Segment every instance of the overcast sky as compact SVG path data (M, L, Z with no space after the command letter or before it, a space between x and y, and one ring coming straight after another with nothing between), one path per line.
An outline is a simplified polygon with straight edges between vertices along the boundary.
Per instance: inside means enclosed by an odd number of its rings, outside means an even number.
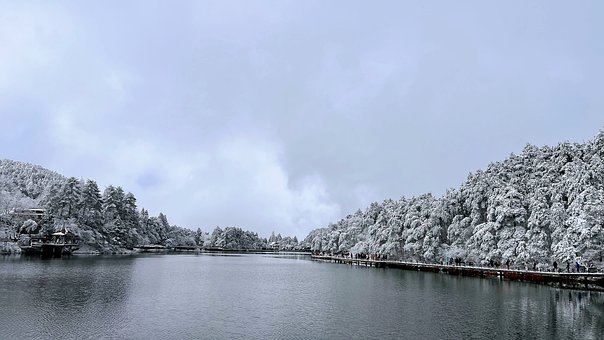
M604 125L604 1L594 1L394 1L0 1L0 157L38 164L67 176L96 180L100 186L119 185L136 195L139 207L146 207L154 216L163 211L172 224L210 231L216 226L238 226L266 237L273 231L302 238L313 228L323 227L374 201L433 192L436 196L462 183L469 173L522 150L525 144L554 145L561 141L583 142L592 138Z

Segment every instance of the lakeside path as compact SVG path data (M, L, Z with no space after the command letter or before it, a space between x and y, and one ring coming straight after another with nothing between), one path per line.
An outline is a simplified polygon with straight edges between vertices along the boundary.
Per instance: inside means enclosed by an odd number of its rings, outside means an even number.
M432 264L399 261L383 260L356 259L333 256L312 255L312 260L327 262L381 268L393 268L409 270L446 273L452 275L458 275L480 277L491 277L512 280L516 280L539 283L551 285L556 287L604 291L604 273L591 273L557 272L536 271L487 267Z

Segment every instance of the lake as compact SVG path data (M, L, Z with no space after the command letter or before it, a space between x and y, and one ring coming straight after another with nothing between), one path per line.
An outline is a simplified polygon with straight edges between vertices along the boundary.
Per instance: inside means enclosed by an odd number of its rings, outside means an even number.
M574 291L527 283L391 269L383 269L315 262L303 255L252 254L248 255L201 255L94 256L44 260L14 256L0 256L0 339L84 339L88 338L139 339L572 339L599 339L604 333L604 294L596 292Z

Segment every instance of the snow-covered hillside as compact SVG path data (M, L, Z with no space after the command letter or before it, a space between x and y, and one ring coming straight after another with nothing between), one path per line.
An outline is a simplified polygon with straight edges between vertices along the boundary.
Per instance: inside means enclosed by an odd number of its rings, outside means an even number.
M50 188L54 186L61 186L67 178L57 173L36 165L4 159L0 159L0 213L4 213L11 209L18 208L29 208L39 206L48 197Z
M387 255L391 258L432 262L446 258L457 257L478 263L509 260L519 265L573 261L579 256L586 262L601 263L604 250L604 130L595 139L584 144L562 143L554 147L536 147L528 144L520 155L512 155L506 160L490 164L486 170L470 174L466 182L457 189L450 190L442 197L435 197L429 194L417 197L394 200L388 199L380 203L376 203L324 228L312 231L303 242L313 250L331 253L359 253Z
M40 166L9 160L0 160L0 228L5 235L17 235L18 231L37 234L51 233L62 228L68 228L82 238L82 242L101 252L113 252L143 244L184 245L195 245L201 231L195 232L191 230L170 225L165 215L161 213L156 217L151 217L145 209L138 210L135 196L131 193L127 193L120 187L108 186L102 193L94 180L82 181L72 177L68 178ZM26 224L26 217L9 213L15 209L44 208L45 213L42 219L33 224Z
M261 249L271 247L277 249L290 250L299 249L298 240L290 237L272 236L270 240L258 237L256 233L233 227L222 228L216 227L211 235L199 228L195 231L169 224L167 217L162 212L156 217L150 216L146 209L138 209L135 196L118 186L109 186L101 192L96 182L92 180L79 180L73 177L67 178L57 173L36 165L9 160L0 160L0 240L13 240L21 234L50 234L65 227L81 237L83 244L93 251L106 252L120 252L138 245L157 244L168 246L205 246L211 248L236 249ZM29 220L27 216L10 212L32 208L44 208L44 216L37 221ZM0 244L0 251L11 252L18 248L14 244L10 247Z

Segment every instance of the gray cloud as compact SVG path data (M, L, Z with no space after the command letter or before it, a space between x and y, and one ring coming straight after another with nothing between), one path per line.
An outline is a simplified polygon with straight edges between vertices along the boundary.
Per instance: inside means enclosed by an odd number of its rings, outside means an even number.
M3 129L0 139L2 157L36 163L70 176L97 179L101 185L120 185L136 194L140 205L154 213L165 212L173 223L210 230L217 225L238 225L268 235L271 230L300 237L378 199L431 192L438 194L461 183L468 173L521 150L526 142L539 145L590 139L604 124L604 99L601 94L604 23L595 15L603 10L601 2L582 2L580 6L548 1L525 3L444 2L422 3L387 1L374 4L352 1L245 1L119 2L85 3L65 1L48 4L36 2L0 3L0 111Z

